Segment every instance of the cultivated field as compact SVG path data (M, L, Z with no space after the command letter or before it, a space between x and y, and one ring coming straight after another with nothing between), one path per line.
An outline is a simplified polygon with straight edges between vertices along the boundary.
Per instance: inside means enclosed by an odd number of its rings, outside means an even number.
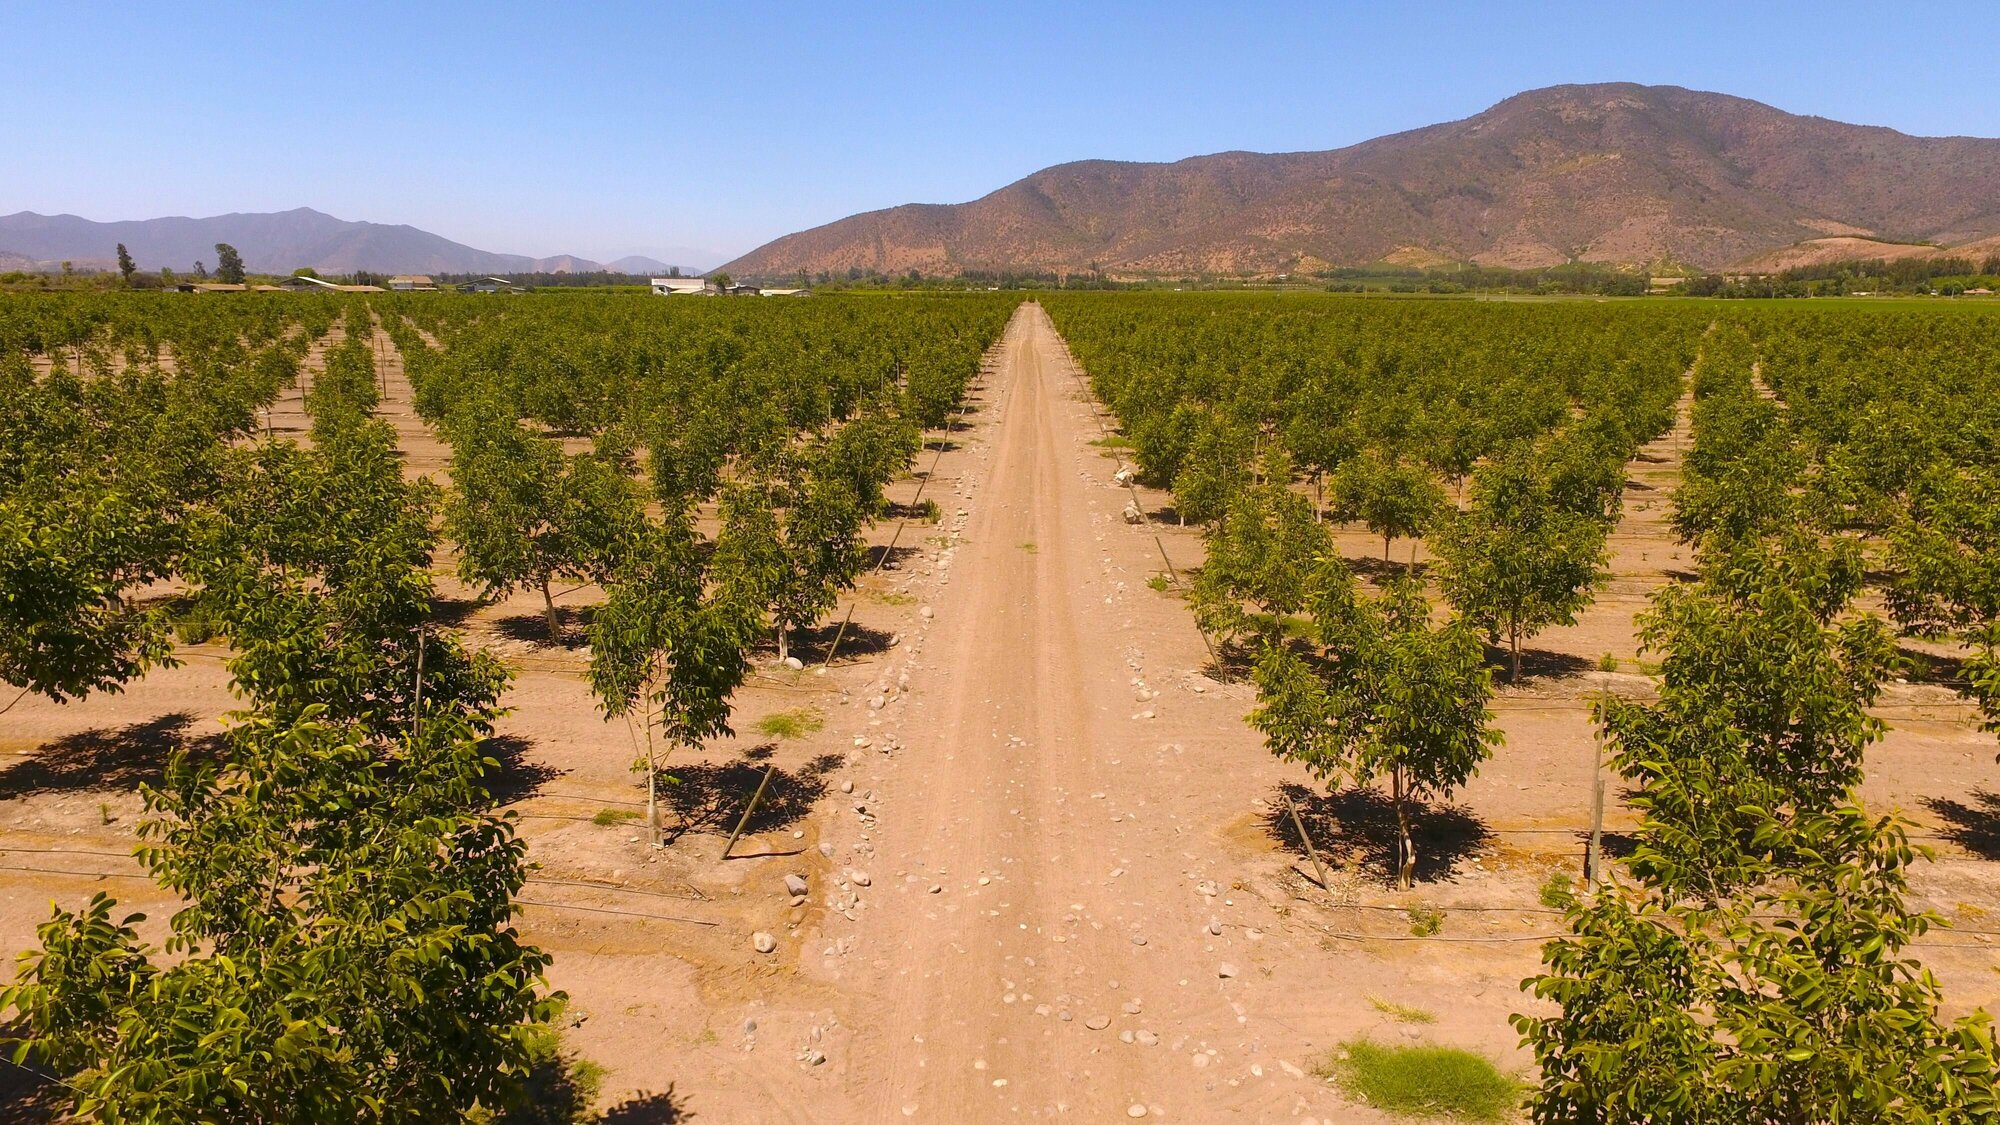
M1989 557L1975 490L1946 502L1923 464L1985 481L1990 392L2000 375L1991 314L1777 309L1702 302L1477 306L1467 302L1063 295L1044 302L815 298L814 310L655 314L653 304L554 296L530 312L465 314L466 298L376 300L247 314L150 353L104 345L127 308L65 345L15 328L16 386L206 372L210 393L245 409L203 431L238 454L273 441L338 450L361 440L325 420L343 410L385 421L405 488L440 490L424 511L436 548L412 551L426 629L512 669L491 730L493 811L513 812L532 867L515 896L519 937L549 953L565 1050L604 1069L596 1107L619 1121L1371 1120L1397 1119L1321 1073L1354 1040L1462 1047L1533 1085L1536 1060L1509 1017L1560 1012L1520 989L1568 923L1559 896L1579 890L1600 778L1611 854L1646 844L1638 784L1605 764L1594 699L1659 700L1664 653L1641 644L1640 619L1658 590L1695 581L1724 524L1752 539L1807 525L1868 552L1867 586L1835 616L1892 613L1909 656L1865 702L1887 730L1866 748L1856 795L1872 811L1900 811L1937 858L1911 868L1909 901L1948 920L1907 947L1942 983L1946 1018L2000 1004L2000 770L1974 691L1985 591L1938 560ZM1466 783L1416 802L1412 886L1396 882L1397 818L1387 787L1330 788L1253 726L1265 646L1310 652L1309 607L1257 584L1199 586L1206 550L1246 492L1271 485L1312 505L1366 598L1411 575L1446 619L1451 569L1427 534L1480 503L1482 471L1512 442L1544 441L1612 413L1620 420L1598 582L1570 622L1530 630L1515 678L1505 631L1479 654L1498 742ZM178 666L143 667L114 692L24 694L0 718L0 953L36 947L36 925L102 891L151 916L140 932L157 943L179 902L132 859L143 802L175 747L213 754L232 711L278 708L230 667L261 619L217 609L204 638L189 596L238 574L204 558L131 566L118 608L172 615ZM851 566L761 585L726 734L667 749L664 704L606 718L606 606L638 582L628 547L541 568L465 559L473 521L519 499L512 484L465 511L476 443L512 441L577 475L615 465L577 505L631 528L682 524L699 587L728 588L763 514L783 555L838 538ZM1342 464L1421 467L1442 505L1385 544L1383 534ZM332 602L352 560L298 562L274 547L253 568L278 596ZM1788 411L1783 449L1744 437L1732 398ZM201 530L243 482L218 460L207 496L165 524ZM354 723L397 733L423 712L421 685L407 712L356 703ZM1757 511L1719 482L1736 465L1791 506ZM657 727L661 843L646 831L648 721ZM1709 522L1674 521L1690 457ZM694 631L701 611L658 594L645 613ZM288 357L246 389L220 381L266 354ZM782 660L770 624L787 596L808 607L794 616ZM362 510L349 478L319 502ZM754 792L763 796L725 860L724 845ZM47 420L15 415L7 432L20 441ZM15 1109L54 1104L24 1082ZM840 481L838 503L798 483Z

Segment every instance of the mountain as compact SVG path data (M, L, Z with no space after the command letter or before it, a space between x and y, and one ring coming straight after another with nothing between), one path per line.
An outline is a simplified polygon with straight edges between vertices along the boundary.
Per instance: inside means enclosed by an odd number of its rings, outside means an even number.
M46 269L67 259L80 268L115 268L115 246L124 243L141 269L151 271L164 266L185 272L198 260L214 266L216 242L235 246L252 272L287 273L306 266L323 273L471 273L584 272L607 268L591 260L566 255L542 259L479 250L411 226L345 221L309 208L273 213L234 213L204 218L177 217L101 223L66 214L49 216L26 211L0 217L0 241L11 261L26 260Z
M1808 240L1832 237L1954 245L2000 235L2000 139L1912 137L1892 130L1790 114L1748 99L1671 87L1615 83L1559 86L1516 95L1475 116L1327 151L1272 154L1229 152L1163 164L1086 160L1045 169L967 204L902 206L855 216L776 240L724 266L737 277L790 277L802 270L956 273L968 270L1105 270L1116 273L1264 273L1391 261L1422 263L1459 260L1524 268L1580 260L1639 264L1664 258L1705 267L1729 266Z

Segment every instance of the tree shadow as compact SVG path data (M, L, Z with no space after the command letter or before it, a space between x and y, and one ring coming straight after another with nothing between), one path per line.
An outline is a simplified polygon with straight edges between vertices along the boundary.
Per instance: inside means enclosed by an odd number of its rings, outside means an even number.
M558 647L572 652L589 646L589 630L595 616L596 606L566 607L558 606L556 612L558 633L554 643L549 639L547 617L541 613L514 614L497 620L493 623L494 630L507 638L541 647Z
M893 500L885 502L885 519L896 520L907 520L923 525L934 525L941 516L942 509L935 500L925 499L912 504L906 504Z
M891 569L899 568L907 560L920 553L921 547L911 544L899 543L892 548L886 544L867 547L868 568L881 567Z
M1525 647L1521 650L1521 668L1518 680L1509 681L1508 676L1512 668L1511 655L1505 647L1488 643L1484 645L1484 662L1493 670L1499 683L1523 683L1538 679L1567 679L1594 669L1596 663L1581 656L1544 649Z
M475 613L489 603L479 598L464 598L441 595L433 595L429 600L430 620L437 625L449 628L460 628Z
M1986 860L2000 860L2000 793L1977 788L1969 793L1971 804L1948 798L1924 798L1922 804L1946 823L1938 832L1942 838Z
M11 1062L10 1054L0 1056L0 1125L41 1125L63 1119L67 1116L64 1112L69 1102L58 1082L35 1069ZM26 1028L18 1024L0 1025L0 1040L25 1033Z
M658 1093L639 1093L610 1108L598 1119L601 1125L672 1125L693 1118L671 1084L666 1091Z
M830 621L814 628L796 630L792 633L789 644L790 653L809 666L824 662L836 635L840 633L840 621ZM849 621L841 638L837 655L853 658L880 654L889 648L890 632Z
M1405 552L1401 559L1392 556L1388 561L1374 555L1343 556L1343 560L1356 575L1367 579L1378 587L1396 579L1413 576L1420 579L1429 573L1430 563L1418 562L1413 569Z
M186 732L196 719L190 711L176 711L117 729L98 728L68 735L44 745L35 755L0 772L0 800L18 798L35 792L130 791L142 784L158 784L172 751L185 748L193 754L212 757L219 754L224 736L218 733L189 738Z
M1898 645L1898 652L1905 662L1905 677L1909 682L1940 685L1957 688L1963 691L1965 684L1964 660L1962 656L1931 652L1906 645Z
M486 739L483 744L486 755L499 762L498 769L489 769L482 780L493 804L507 804L536 795L545 784L562 776L568 771L543 763L528 760L527 753L534 745L530 740L514 735L496 735Z
M1399 834L1395 806L1388 796L1373 789L1347 789L1329 795L1292 782L1279 787L1298 807L1299 815L1322 858L1338 864L1359 865L1386 881L1393 881ZM1458 864L1487 848L1494 838L1483 821L1460 806L1430 802L1413 804L1411 816L1412 838L1419 856L1414 878L1423 883L1453 878ZM1275 798L1264 819L1267 832L1303 858L1304 848L1282 797Z
M828 791L826 776L845 761L841 754L820 755L795 772L768 765L773 749L768 746L753 748L742 760L725 763L688 763L659 770L660 790L665 806L679 821L666 829L667 843L693 832L730 832L761 783L767 768L771 770L770 783L744 831L755 834L785 829L802 820Z

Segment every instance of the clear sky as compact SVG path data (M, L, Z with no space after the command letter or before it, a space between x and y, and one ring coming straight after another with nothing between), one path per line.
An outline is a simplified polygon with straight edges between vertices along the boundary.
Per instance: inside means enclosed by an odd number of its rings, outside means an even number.
M1229 149L1276 151L1328 148L1474 113L1514 92L1563 82L1629 80L1735 93L1786 109L1924 134L2000 136L1991 70L2000 42L2000 4L1677 3L1501 4L977 3L955 0L918 4L656 3L101 3L0 0L0 211L69 212L100 220L313 207L344 218L409 223L490 251L610 258L633 252L686 261L691 247L717 262L782 234L885 205L970 200L1046 165L1088 157L1162 161Z

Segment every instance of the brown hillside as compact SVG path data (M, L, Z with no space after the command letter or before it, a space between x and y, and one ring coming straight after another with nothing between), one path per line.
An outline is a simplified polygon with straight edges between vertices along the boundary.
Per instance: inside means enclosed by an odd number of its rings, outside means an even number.
M1517 95L1473 117L1322 152L1267 154L1231 152L1161 164L1085 160L1049 168L967 204L903 206L855 216L776 240L727 265L738 276L777 276L854 267L947 274L970 269L1102 269L1125 272L1277 272L1311 260L1344 264L1430 257L1514 266L1548 265L1574 259L1635 264L1663 257L1718 268L1826 235L1954 245L2000 234L2000 139L1913 137L1888 129L1793 115L1747 99L1670 87L1602 84L1555 87Z

